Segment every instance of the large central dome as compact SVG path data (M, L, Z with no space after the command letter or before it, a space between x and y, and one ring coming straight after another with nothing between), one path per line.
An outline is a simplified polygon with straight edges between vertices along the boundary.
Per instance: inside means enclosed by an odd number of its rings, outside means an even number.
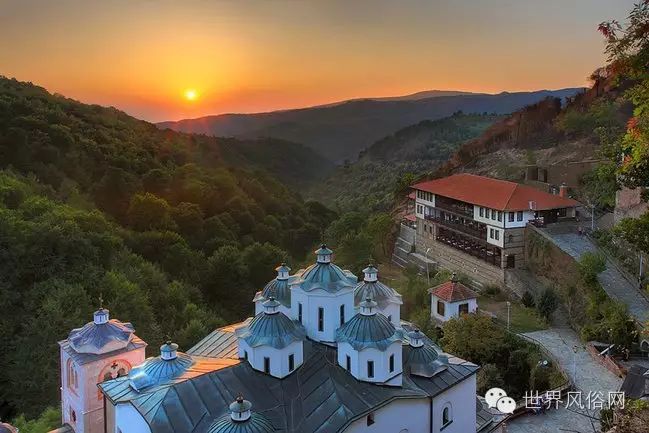
M321 248L315 251L317 258L317 262L304 270L292 284L300 286L301 289L307 292L312 290L321 289L330 292L336 292L345 288L353 288L357 282L357 277L349 271L343 270L339 267L331 262L333 251L329 249L326 245L322 245Z

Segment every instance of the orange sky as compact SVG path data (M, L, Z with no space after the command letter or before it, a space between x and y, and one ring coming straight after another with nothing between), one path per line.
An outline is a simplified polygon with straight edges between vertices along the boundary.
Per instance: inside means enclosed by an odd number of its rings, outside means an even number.
M634 0L521 0L335 1L121 0L0 0L0 74L28 81L85 102L116 106L135 116L154 121L232 112L252 112L312 105L356 97L400 95L428 89L451 89L484 92L531 90L585 85L587 74L604 62L602 40L596 31L597 23L609 18L623 19ZM195 89L199 96L192 103L182 97L187 88Z

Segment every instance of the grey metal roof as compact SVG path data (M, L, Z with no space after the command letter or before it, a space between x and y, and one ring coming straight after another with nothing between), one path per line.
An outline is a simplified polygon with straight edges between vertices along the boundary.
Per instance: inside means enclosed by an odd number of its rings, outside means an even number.
M187 352L190 356L198 356L218 358L223 358L238 359L238 348L237 337L233 330L248 324L250 319L243 322L225 327L219 328L209 334Z
M624 381L621 386L620 391L624 392L626 398L638 399L649 396L649 368L635 364L630 367Z
M314 252L317 255L332 255L333 253L333 251L332 250L328 248L326 244L322 244L319 249Z
M354 291L355 305L357 305L367 298L373 299L382 310L384 308L390 303L402 304L402 298L400 294L393 289L379 281L371 282L361 281L356 287Z
M247 421L234 421L229 414L223 416L216 420L209 429L207 433L271 433L276 431L273 425L267 418L262 415L253 412L251 416Z
M126 347L132 339L134 332L134 328L131 323L123 323L114 319L104 323L98 324L93 321L88 323L81 328L78 328L71 331L67 339L72 349L78 353L99 354L103 354L115 351Z
M432 377L446 369L448 365L448 359L445 355L441 354L429 343L424 343L424 345L420 347L414 347L410 346L404 349L404 367L413 375L425 377Z
M105 354L80 353L75 351L71 346L69 340L66 339L59 342L60 347L70 356L77 365L83 365L103 358ZM126 347L110 352L111 355L114 356L140 348L148 346L145 342L135 335L133 337Z
M381 386L359 381L337 365L337 354L335 348L312 342L307 339L304 344L305 363L293 374L283 379L278 379L252 369L247 362L192 377L184 381L172 382L162 387L148 389L141 393L137 393L123 384L128 382L125 377L99 384L108 399L114 402L130 401L148 422L153 433L206 433L213 422L227 413L229 404L240 394L244 394L253 404L254 412L265 416L279 433L331 433L341 431L353 421L396 399L433 397L477 372L478 366L456 358L451 358L448 369L431 378L420 378L404 373L402 387ZM232 326L217 330L188 352L209 351L209 342L224 342L228 340L223 334L233 332ZM218 355L230 353L231 348L226 344L216 344L211 352Z
M336 331L336 341L340 343L344 342L349 344L356 350L362 350L368 348L376 348L380 350L384 350L393 343L401 340L402 333L397 331L394 326L388 318L381 314L365 315L358 313Z
M494 416L482 402L481 398L476 397L476 432L490 431L489 427L493 428L495 419Z
M284 314L280 312L270 314L265 311L256 315L249 324L236 330L236 335L244 340L250 347L269 346L279 349L283 348L296 341L302 341L305 337L306 333L302 325L293 321ZM269 299L265 304L271 302Z
M148 387L157 385L164 382L164 383L184 373L194 362L190 356L179 351L174 359L163 359L159 356L153 358L149 358L129 372L128 377L131 386L137 391L141 391ZM168 346L164 344L163 348Z

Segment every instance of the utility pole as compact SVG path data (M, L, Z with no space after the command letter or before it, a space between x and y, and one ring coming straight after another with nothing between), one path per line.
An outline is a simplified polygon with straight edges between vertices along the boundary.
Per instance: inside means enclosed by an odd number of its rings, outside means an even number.
M592 210L591 215L591 232L594 232L595 228L595 205L593 202L591 205Z
M507 331L511 330L510 329L510 319L511 313L510 315L511 306L511 302L509 301L506 302L507 308Z
M578 349L576 345L574 346L573 347L573 382L575 385L575 389L576 387L576 361L577 353Z
M429 263L428 254L430 250L430 248L427 248L425 252L426 263L426 267L427 283L429 287L430 285L430 280L429 267Z

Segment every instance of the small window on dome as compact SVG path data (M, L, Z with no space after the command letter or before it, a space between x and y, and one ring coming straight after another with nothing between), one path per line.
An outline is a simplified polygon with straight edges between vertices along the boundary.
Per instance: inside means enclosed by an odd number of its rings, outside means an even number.
M303 323L302 319L303 315L303 308L302 303L298 303L298 322L302 324Z
M341 326L344 325L345 321L345 306L344 304L340 306L340 324Z
M288 358L288 366L289 372L291 372L293 371L295 367L294 360L294 354L290 354Z
M395 355L393 354L391 354L389 358L389 371L390 373L394 372L395 366Z
M319 332L323 332L324 330L324 309L323 307L319 307L318 310L318 330Z
M270 358L268 357L264 357L264 371L266 374L270 374Z
M368 361L367 364L367 374L368 378L373 378L374 376L374 362L372 361Z
M442 429L443 429L452 423L453 419L452 418L451 407L449 402L444 408L442 414Z

